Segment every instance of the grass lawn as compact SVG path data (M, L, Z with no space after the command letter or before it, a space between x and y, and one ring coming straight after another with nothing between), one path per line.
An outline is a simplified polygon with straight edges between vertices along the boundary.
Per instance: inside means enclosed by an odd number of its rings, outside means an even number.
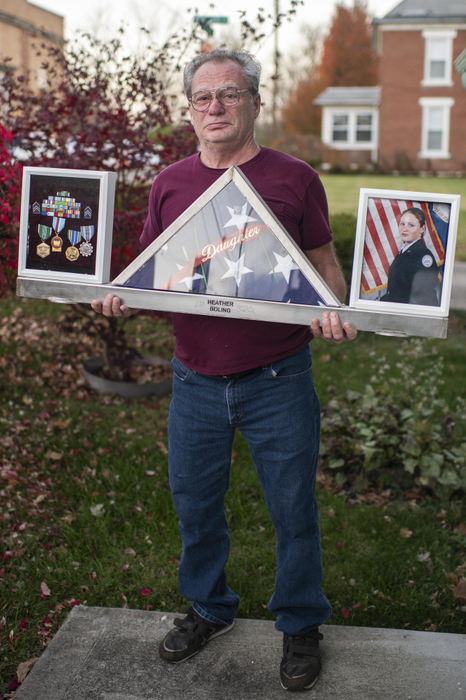
M359 192L360 188L390 189L395 190L435 193L457 194L461 195L459 220L456 249L456 260L466 261L466 178L434 177L424 177L413 175L402 175L398 176L363 174L348 175L328 174L320 174L326 190L329 204L329 210L332 215L339 213L350 213L357 216Z
M0 567L2 598L0 605L0 691L7 691L19 663L39 655L77 601L82 604L177 611L186 604L177 594L177 568L181 545L167 480L167 418L169 398L134 401L97 394L86 385L80 369L83 360L99 351L96 341L83 334L80 322L66 320L67 308L38 301L13 299L3 302L0 318L0 491L3 558ZM461 587L466 577L465 552L466 518L460 499L424 498L420 492L400 493L396 488L358 493L334 488L326 475L319 475L319 497L325 573L324 588L333 606L332 624L404 628L448 632L465 632L465 600ZM323 407L334 386L341 395L347 388L357 391L373 381L372 358L381 358L398 391L403 391L399 370L406 350L420 383L430 381L428 366L441 360L444 375L437 392L447 404L455 407L466 369L466 313L453 317L452 332L447 340L393 339L362 333L356 342L343 347L313 342L315 377ZM231 487L226 506L232 530L232 547L228 570L229 583L241 596L240 617L270 619L266 604L272 592L274 575L274 534L244 438L238 435L234 446ZM169 323L144 316L130 319L127 326L139 349L170 358L173 345Z

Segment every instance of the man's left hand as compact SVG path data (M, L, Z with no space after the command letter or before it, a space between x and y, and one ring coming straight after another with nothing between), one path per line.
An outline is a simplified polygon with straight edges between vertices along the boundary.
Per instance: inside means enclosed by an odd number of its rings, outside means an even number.
M311 329L314 337L319 338L338 343L354 340L357 335L357 329L352 323L347 322L342 325L339 316L337 312L323 312L321 322L317 317L311 321Z

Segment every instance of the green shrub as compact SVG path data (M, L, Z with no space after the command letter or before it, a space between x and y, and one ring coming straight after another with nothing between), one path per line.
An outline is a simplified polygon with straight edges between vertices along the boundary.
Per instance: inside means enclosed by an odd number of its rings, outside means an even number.
M356 217L348 213L339 213L330 217L330 223L334 238L334 243L338 258L346 281L349 289L353 260L354 245L356 226Z
M433 495L442 498L466 491L466 442L461 431L466 401L460 396L453 411L438 394L438 387L443 381L444 367L442 358L433 351L425 357L425 344L417 338L403 343L392 358L368 356L368 366L372 367L372 378L363 391L359 392L349 390L338 396L334 392L323 412L321 459L322 468L332 472L338 485L348 485L356 491L371 487L379 489L390 487L401 491L415 487L426 489ZM413 370L411 362L421 357L426 360L423 371Z

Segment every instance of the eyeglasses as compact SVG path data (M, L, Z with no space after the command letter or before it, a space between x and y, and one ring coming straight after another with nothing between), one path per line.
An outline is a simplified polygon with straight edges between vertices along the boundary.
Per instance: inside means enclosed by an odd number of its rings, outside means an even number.
M234 106L239 103L241 93L249 92L249 89L241 89L234 87L223 87L215 90L200 90L194 93L189 100L193 108L197 111L201 112L207 110L212 102L214 94L219 102L224 106Z

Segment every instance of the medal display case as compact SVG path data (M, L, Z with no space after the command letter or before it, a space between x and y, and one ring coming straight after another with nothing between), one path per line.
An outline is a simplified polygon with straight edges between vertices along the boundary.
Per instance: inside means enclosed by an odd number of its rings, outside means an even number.
M17 289L19 295L75 302L102 300L109 293L116 294L127 307L242 319L309 325L313 318L321 318L324 311L338 311L342 323L350 320L358 329L393 335L414 335L446 338L451 277L459 203L459 196L433 195L421 197L422 202L448 203L448 230L443 266L436 272L441 278L441 305L420 307L412 304L387 304L361 298L366 272L362 270L368 259L364 254L369 245L365 237L367 225L367 191L362 191L354 256L356 280L352 282L352 300L348 307L340 302L239 168L233 167L224 173L121 273L110 284L97 284L77 272L76 261L66 259L66 272L55 270L46 283L35 272L37 264L27 266L27 275L19 273ZM74 241L72 232L68 237L67 250L78 247L93 240ZM404 199L407 204L415 194L396 192L392 198ZM69 223L67 230L81 232L81 228ZM32 208L35 202L28 194L27 207ZM52 193L52 204L59 206L69 203L54 202ZM32 258L41 257L37 250ZM47 278L47 272L41 269L41 274Z
M71 280L80 279L86 282L107 283L110 277L110 264L116 173L48 168L25 167L23 171L22 198L18 273L20 277L54 280Z

